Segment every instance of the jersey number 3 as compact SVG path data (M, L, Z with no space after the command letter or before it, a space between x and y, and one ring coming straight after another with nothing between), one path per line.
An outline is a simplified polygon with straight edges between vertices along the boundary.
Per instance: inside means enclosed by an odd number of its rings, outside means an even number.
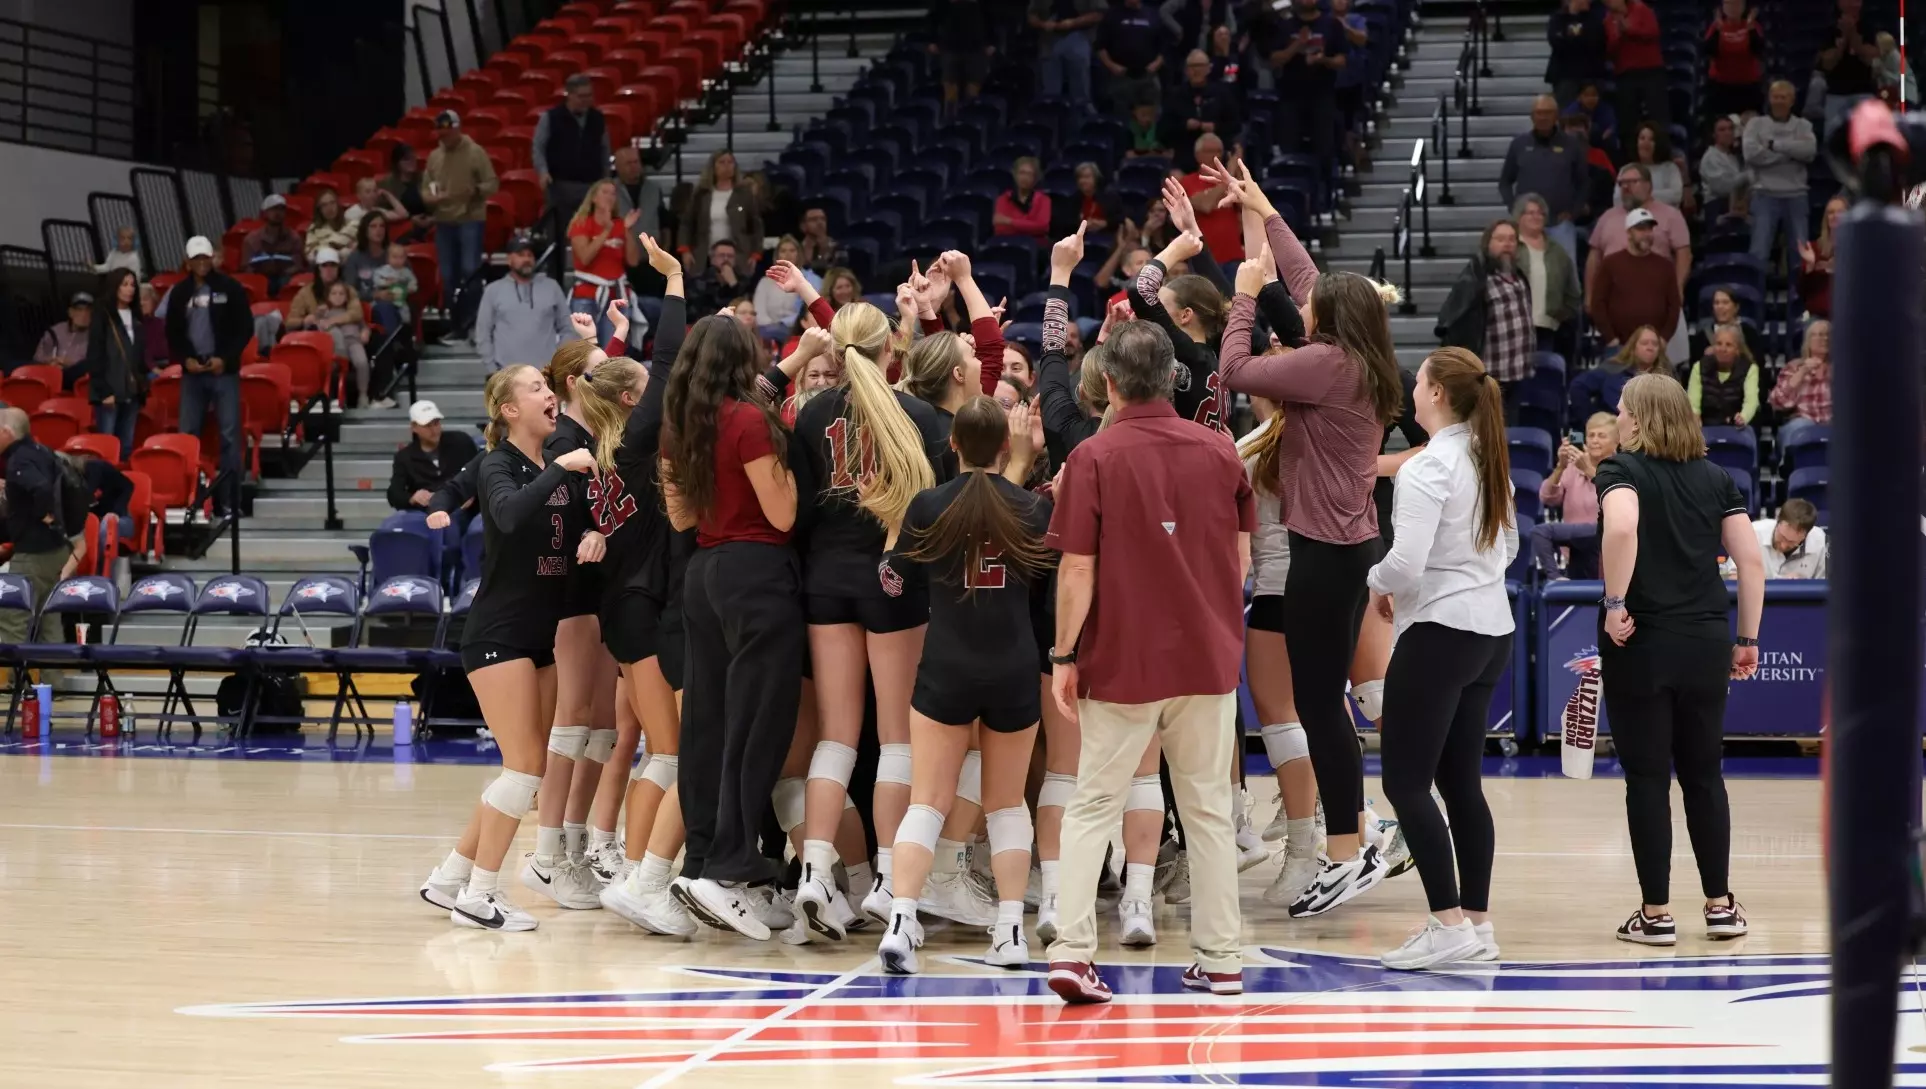
M859 488L873 480L877 470L874 449L866 428L851 424L846 417L838 417L825 428L830 464L830 487L837 489Z
M965 569L964 584L966 590L988 590L1005 588L1007 584L1007 569L1000 561L1000 552L992 546L986 546L977 563L973 566Z

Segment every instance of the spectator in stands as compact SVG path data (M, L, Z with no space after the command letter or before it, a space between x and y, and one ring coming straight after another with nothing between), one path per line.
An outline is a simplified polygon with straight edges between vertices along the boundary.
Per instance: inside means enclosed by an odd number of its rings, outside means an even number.
M934 31L934 39L928 47L930 53L938 57L945 118L953 117L960 100L975 100L989 72L991 59L995 51L983 0L934 0L928 16L928 24Z
M296 330L318 330L327 328L319 322L318 312L326 306L327 292L333 284L345 282L339 253L332 249L323 249L314 255L315 278L296 292L289 304L286 316L286 327ZM350 303L358 305L361 297L349 284Z
M374 273L388 263L388 220L384 215L364 215L356 224L354 248L343 259L341 272L344 278L362 299L372 298Z
M1817 68L1825 83L1824 113L1828 135L1859 101L1878 92L1876 70L1881 63L1876 29L1869 34L1861 10L1862 0L1838 0L1838 17L1830 35L1830 44L1817 55Z
M1350 12L1351 0L1330 0L1329 8L1332 19L1343 35L1347 52L1347 62L1337 70L1335 82L1338 122L1344 145L1345 161L1355 163L1359 154L1364 105L1363 93L1369 42L1368 24L1363 15Z
M1650 120L1640 123L1635 129L1630 159L1646 167L1651 178L1652 200L1689 212L1694 208L1683 154L1674 150L1666 133Z
M1548 231L1549 216L1545 199L1536 194L1527 192L1519 196L1512 209L1519 242L1517 263L1531 289L1532 319L1536 332L1536 345L1539 350L1555 351L1560 328L1577 317L1583 304L1575 260Z
M826 211L817 205L805 209L800 220L799 256L799 267L813 271L820 275L839 263L843 256L839 244L828 232Z
M1825 529L1816 525L1818 512L1810 501L1800 498L1790 498L1782 505L1776 519L1759 519L1752 523L1760 545L1767 579L1822 579L1827 577L1829 561L1828 543Z
M1321 11L1317 0L1295 0L1294 6L1275 22L1274 40L1266 44L1281 106L1273 113L1278 150L1291 154L1307 148L1321 162L1330 161L1337 122L1336 75L1347 63L1346 37L1339 23Z
M167 367L170 361L165 319L157 313L161 300L152 283L141 283L139 291L140 308L146 355L146 369L149 374Z
M1603 149L1609 154L1616 150L1618 139L1618 115L1616 109L1602 97L1599 82L1587 81L1581 84L1576 97L1561 110L1561 120L1579 116L1585 119L1586 138L1592 146Z
M1107 89L1112 108L1119 115L1128 117L1138 104L1146 101L1155 102L1161 97L1160 72L1165 62L1166 34L1157 13L1145 7L1142 0L1123 0L1109 9L1097 33L1098 58L1109 74Z
M1163 127L1159 119L1159 105L1154 101L1140 101L1132 109L1126 126L1130 139L1125 155L1126 159L1147 158L1152 157L1170 159L1173 155L1173 149L1163 141Z
M595 107L593 82L587 74L574 74L565 79L563 100L541 114L531 143L532 162L548 198L549 215L566 216L576 213L594 183L610 176L611 144L603 113Z
M1213 29L1209 37L1207 49L1211 64L1211 81L1230 88L1241 89L1251 81L1251 68L1240 61L1246 49L1236 43L1230 26L1218 26Z
M1749 200L1752 177L1741 156L1738 124L1734 117L1721 115L1715 118L1711 126L1710 142L1701 158L1698 172L1703 202L1723 201L1726 205L1722 218L1746 218L1749 214Z
M105 261L94 266L94 271L103 274L119 269L127 269L133 272L138 280L142 271L140 255L137 249L136 230L131 226L121 226L116 233L116 248L108 253Z
M822 275L821 297L827 301L833 309L839 309L862 298L862 286L859 280L850 269L839 266L832 266Z
M374 177L362 177L354 182L355 202L346 209L346 217L350 224L357 226L365 218L371 215L397 224L408 219L409 213L394 196L381 189Z
M641 213L631 210L625 217L617 214L617 184L605 178L588 186L567 227L575 278L570 305L572 311L589 315L596 324L598 342L606 343L613 337L614 324L606 315L610 299L626 297L626 267L642 260L642 250L636 228Z
M1078 112L1088 112L1092 99L1090 78L1092 50L1097 26L1104 22L1107 8L1106 0L1029 0L1028 24L1039 32L1038 57L1040 72L1039 94L1044 97L1062 99Z
M1531 130L1512 138L1497 180L1500 198L1507 207L1514 205L1520 192L1539 195L1551 219L1546 229L1569 254L1577 253L1577 232L1574 221L1588 215L1588 170L1585 145L1559 129L1557 103L1550 95L1540 95L1533 101Z
M421 162L418 154L410 144L399 143L391 151L391 174L377 182L379 188L394 197L408 214L414 230L418 232L428 230L433 222L421 190Z
M59 521L62 475L53 451L33 440L27 413L18 407L0 407L0 453L5 463L5 528L13 549L9 572L24 577L31 583L35 603L46 601L73 549ZM0 643L17 644L26 642L29 613L17 610L0 611Z
M420 289L418 279L409 262L405 248L397 243L389 246L386 263L374 271L370 286L370 297L375 320L385 328L391 330L409 326L413 319L410 299Z
M444 432L443 415L433 400L418 400L411 405L409 411L411 440L397 451L386 496L394 510L428 509L433 493L449 481L478 454L473 438L460 429Z
M89 399L93 406L95 431L118 438L121 446L120 459L124 461L132 452L135 421L145 397L148 375L146 333L140 311L138 278L132 270L117 269L107 275L90 325L84 368L89 380Z
M1201 134L1236 135L1239 130L1238 96L1230 85L1212 79L1212 60L1203 50L1192 50L1185 60L1183 82L1166 96L1160 121L1163 146L1176 150L1179 165L1185 170L1196 170L1194 143ZM1059 235L1074 232L1074 225L1069 232L1055 232Z
M633 232L661 240L666 239L667 199L663 184L648 176L639 150L631 145L615 149L614 158L618 215L626 218L632 212L639 212ZM628 266L627 275L635 294L645 299L660 298L667 282L645 259Z
M1617 414L1620 395L1629 379L1641 374L1654 373L1676 376L1666 352L1664 340L1652 326L1642 324L1626 338L1625 346L1612 357L1572 378L1568 390L1570 427L1579 428L1597 413Z
M1710 350L1693 368L1687 382L1688 399L1704 426L1746 427L1756 418L1760 401L1758 363L1746 347L1742 333L1737 326L1721 326L1714 330Z
M49 364L61 367L64 373L63 387L70 390L84 371L84 363L88 353L89 332L94 314L95 297L87 292L77 292L70 298L66 319L50 326L39 341L33 357L35 364Z
M711 244L708 264L687 285L688 311L698 315L712 314L744 293L747 280L738 275L736 247L732 241L723 238Z
M453 110L443 110L436 119L437 147L431 152L423 178L424 198L433 212L444 307L452 307L457 292L482 264L487 199L499 190L499 181L484 148L460 131L460 118ZM518 362L540 362L535 360L514 360Z
M1768 400L1772 408L1792 414L1777 427L1777 443L1783 450L1814 426L1830 426L1831 408L1830 322L1821 319L1807 326L1799 357L1782 369Z
M1703 36L1702 49L1708 60L1705 86L1700 99L1700 108L1705 115L1757 114L1763 110L1762 82L1764 74L1765 41L1756 13L1745 0L1721 0L1720 8Z
M1532 356L1536 348L1531 290L1516 260L1518 237L1516 227L1510 220L1500 219L1486 227L1477 253L1469 260L1454 284L1439 315L1436 331L1443 345L1465 348L1482 358L1487 374L1499 381L1508 408L1520 383L1532 374Z
M337 192L331 188L323 188L316 194L313 214L304 243L305 251L311 261L320 249L327 248L342 251L352 250L354 243L354 227L348 217Z
M1563 0L1550 18L1547 31L1551 52L1544 78L1553 89L1553 96L1561 107L1570 105L1577 97L1582 86L1599 82L1607 77L1607 52L1604 22L1592 8L1592 0Z
M215 410L221 439L221 470L232 473L234 492L216 496L217 509L230 510L230 494L238 494L241 457L240 361L255 327L247 292L237 281L214 267L214 246L203 236L190 237L184 249L189 275L172 288L164 304L167 316L166 335L171 356L182 368L179 410L179 431L199 435L209 408Z
M1690 232L1682 214L1675 206L1653 202L1649 167L1632 161L1618 171L1619 204L1600 215L1590 236L1584 280L1588 311L1593 307L1594 291L1604 259L1628 248L1631 221L1640 211L1653 228L1649 235L1651 252L1673 263L1675 290L1681 293L1691 268Z
M1713 333L1719 328L1730 326L1738 329L1744 346L1755 360L1765 359L1765 345L1762 333L1743 313L1736 297L1729 287L1720 286L1712 292L1710 313L1700 320L1691 333L1689 345L1690 358L1701 359L1710 351Z
M307 270L307 253L300 238L286 224L286 200L282 195L271 193L263 199L260 209L262 225L243 236L242 256L246 271L260 274L267 278L269 294L278 297L290 276Z
M1795 91L1790 81L1776 80L1768 90L1768 113L1753 118L1744 126L1743 155L1753 179L1750 200L1752 231L1750 253L1770 265L1774 241L1782 226L1785 234L1785 267L1790 275L1798 266L1794 258L1807 239L1809 209L1807 167L1816 154L1818 144L1809 121L1792 113Z
M1653 9L1641 0L1604 0L1607 13L1605 20L1608 53L1615 77L1618 121L1621 126L1632 126L1643 120L1653 120L1662 128L1669 126L1669 104L1658 17Z
M1623 342L1632 330L1647 326L1656 329L1664 340L1671 340L1679 325L1681 298L1679 281L1673 273L1675 265L1655 250L1657 222L1650 208L1639 208L1631 211L1624 221L1625 248L1612 252L1598 262L1596 271L1588 287L1590 317L1608 351Z
M1079 224L1088 222L1090 232L1108 231L1120 229L1126 218L1120 201L1107 190L1102 170L1094 162L1081 162L1075 168L1075 190L1065 198L1052 200L1052 219L1048 236L1056 238L1075 233Z
M1220 263L1240 261L1244 258L1240 212L1236 204L1226 202L1227 191L1223 185L1213 183L1207 175L1195 170L1179 178L1195 212L1200 232L1212 257ZM1226 142L1216 133L1207 133L1195 139L1192 158L1201 166L1218 167L1221 163ZM1153 208L1153 213L1161 211L1160 203Z
M755 308L758 334L761 338L781 341L787 337L802 309L800 295L788 291L765 274L756 282L751 298ZM778 241L775 257L777 263L786 261L796 266L802 275L818 293L822 293L822 277L800 263L800 244L794 236L785 235Z
M1835 196L1828 201L1823 212L1819 238L1813 243L1801 242L1799 246L1800 270L1797 280L1797 294L1809 317L1830 319L1830 300L1833 281L1835 232L1848 206L1845 196Z
M369 402L370 364L368 350L371 331L365 320L365 312L351 287L344 281L338 279L327 285L324 293L317 291L322 300L311 319L315 328L329 333L333 341L335 357L348 359L354 379L355 396L350 406L372 407Z
M711 155L690 195L679 220L684 236L682 240L684 266L693 273L699 259L706 261L716 241L728 239L734 247L737 265L736 274L746 280L754 268L751 254L760 248L763 236L763 223L756 192L747 184L739 184L737 159L732 151L722 148Z
M1582 448L1561 437L1551 474L1541 483L1540 499L1546 509L1560 511L1561 521L1540 523L1532 528L1530 547L1537 567L1549 579L1567 578L1580 579L1597 578L1598 555L1597 542L1598 502L1594 478L1600 463L1618 452L1616 418L1602 411L1585 420ZM1570 548L1567 565L1561 571L1557 557L1561 548Z
M1904 58L1893 35L1881 30L1875 39L1880 59L1875 75L1881 98L1894 108L1917 108L1919 104L1917 81L1913 68Z
M560 342L575 335L569 315L569 306L560 286L535 268L534 242L526 235L516 235L507 245L508 274L490 283L482 293L475 332L477 351L493 371L512 364L544 365Z
M1012 170L1013 186L996 199L992 218L994 235L999 236L1029 237L1043 243L1050 236L1051 198L1037 189L1040 167L1036 158L1024 156L1017 159Z

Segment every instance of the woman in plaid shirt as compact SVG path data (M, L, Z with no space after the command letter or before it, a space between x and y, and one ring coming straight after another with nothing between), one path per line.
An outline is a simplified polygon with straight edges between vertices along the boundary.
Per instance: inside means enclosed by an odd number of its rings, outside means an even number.
M1784 368L1768 398L1771 407L1793 414L1777 429L1780 447L1789 446L1800 433L1814 426L1829 425L1832 412L1830 346L1830 323L1820 319L1807 328L1799 358Z

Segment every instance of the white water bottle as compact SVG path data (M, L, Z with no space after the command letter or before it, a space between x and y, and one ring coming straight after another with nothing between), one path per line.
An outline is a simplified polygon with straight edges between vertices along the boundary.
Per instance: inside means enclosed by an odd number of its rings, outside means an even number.
M393 726L393 745L398 748L412 744L412 704L405 700L394 703Z

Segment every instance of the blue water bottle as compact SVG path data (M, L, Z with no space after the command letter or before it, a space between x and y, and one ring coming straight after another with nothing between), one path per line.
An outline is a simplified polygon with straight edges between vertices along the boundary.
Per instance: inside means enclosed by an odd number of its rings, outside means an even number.
M395 702L393 717L393 746L398 749L410 745L412 741L412 704L403 700Z
M39 683L34 686L38 707L38 726L42 741L51 740L51 719L53 698L50 684Z

